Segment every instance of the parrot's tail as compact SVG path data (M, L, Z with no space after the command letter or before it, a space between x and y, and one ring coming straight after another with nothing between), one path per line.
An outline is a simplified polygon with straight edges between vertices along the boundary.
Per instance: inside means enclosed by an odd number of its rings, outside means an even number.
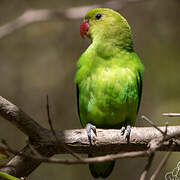
M115 161L106 161L108 162L95 163L91 163L89 164L89 168L91 173L94 178L100 178L98 177L104 178L108 177L111 173L114 167L115 163ZM88 157L93 157L100 156L100 154L96 155L98 154L95 155L89 154Z

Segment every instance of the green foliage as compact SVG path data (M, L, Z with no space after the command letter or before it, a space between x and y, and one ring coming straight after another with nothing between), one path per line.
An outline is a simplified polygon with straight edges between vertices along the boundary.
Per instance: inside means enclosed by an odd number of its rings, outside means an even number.
M0 172L0 176L5 178L9 180L20 180L20 179L15 177L3 172Z

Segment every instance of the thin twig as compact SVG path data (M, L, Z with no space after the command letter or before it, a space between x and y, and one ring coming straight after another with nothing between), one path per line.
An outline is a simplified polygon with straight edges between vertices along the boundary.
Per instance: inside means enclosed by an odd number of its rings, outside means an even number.
M164 132L159 128L157 127L155 123L153 123L150 119L143 115L142 118L144 120L147 122L156 129L160 132L161 132L163 136L166 136L165 132Z
M30 142L27 142L27 143L29 147L33 153L35 155L39 157L42 157L42 155L32 146Z
M161 115L168 117L180 117L180 113L164 113Z
M46 106L48 121L48 123L52 132L54 137L55 137L57 143L59 143L59 141L56 135L56 133L53 127L51 118L50 113L49 99L48 94L46 97L47 102L46 100Z
M59 141L55 131L53 127L51 118L50 113L49 98L47 94L46 98L47 97L46 101L47 100L46 106L47 112L48 122L51 130L56 140L57 145L60 145L61 144L60 141ZM77 159L79 160L82 158L80 156L75 153L64 144L63 143L64 148L68 151L69 151L69 153Z
M152 164L153 159L154 157L154 153L151 153L148 159L148 161L141 175L140 180L146 180L148 172Z
M166 138L168 137L168 122L166 122L165 125L165 129L162 141L162 144L165 140L166 142Z
M27 157L36 160L43 162L50 163L65 164L69 165L74 164L86 164L96 162L102 162L115 160L119 159L130 158L141 157L145 157L149 155L150 154L146 151L142 151L130 152L114 154L102 156L88 158L74 159L62 159L50 157L46 157L42 156L39 154L34 155L30 154L23 153L13 149L7 143L5 144L0 144L0 146L1 146L9 152L15 155L18 154L21 156Z
M1 39L14 32L30 24L34 23L47 21L52 20L59 19L64 20L62 19L70 20L79 19L84 17L84 16L87 12L88 11L94 8L102 7L106 7L111 8L115 10L118 10L124 8L127 4L132 3L140 3L146 1L144 0L116 0L112 1L108 1L104 3L100 4L95 4L87 6L83 6L68 8L64 10L62 9L55 9L51 10L47 9L31 10L29 10L25 11L22 15L18 17L14 20L0 27L0 39Z
M44 159L44 158L38 160L42 160L42 162L51 163L65 164L69 165L74 164L87 164L95 162L103 162L115 160L120 159L129 158L144 157L148 156L148 153L145 151L138 151L134 152L130 152L115 154L113 154L102 156L87 158L82 158L81 160L67 159L50 158L48 158ZM36 160L36 157L35 158Z
M151 180L155 180L157 176L166 163L170 156L172 152L170 152L166 153L166 154L156 169L150 179Z
M165 132L164 132L167 136L168 128L168 122L166 122L165 125Z
M161 147L164 142L170 139L167 135L167 129L168 131L167 127L168 129L168 123L166 122L165 130L164 132L151 121L151 120L144 116L141 117L145 120L152 126L163 134L163 137L157 138L152 139L148 144L149 150L148 148L149 153L155 153L156 150Z
M166 141L166 140L168 136L167 137L168 129L168 122L166 122L165 126L165 130L164 132L155 125L152 121L147 118L148 117L143 116L142 118L143 118L151 125L155 128L159 130L160 130L160 131L163 135L163 136L162 140L158 140L158 142L156 139L152 140L149 144L150 148L149 146L149 152L151 152L152 157L150 156L148 160L148 162L143 172L142 172L140 180L145 180L148 172L152 163L152 160L155 152L161 145L162 147L163 142ZM170 155L171 152L168 152L166 156L163 159L156 170L155 171L153 175L151 176L150 180L155 180L156 177L162 168L165 164Z

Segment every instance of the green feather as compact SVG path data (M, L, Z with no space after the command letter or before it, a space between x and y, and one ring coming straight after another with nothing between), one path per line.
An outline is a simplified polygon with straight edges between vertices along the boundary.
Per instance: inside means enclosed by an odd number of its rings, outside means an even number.
M88 48L81 56L77 64L78 68L75 81L77 85L78 109L81 123L84 128L88 122L99 128L120 128L123 126L129 125L134 126L140 103L142 88L142 82L143 66L135 52L133 50L133 45L131 31L127 21L118 13L112 10L104 8L97 8L99 9L94 9L88 12L85 18L90 24L88 32L90 34L92 42ZM114 166L114 162L108 162L104 163L90 163L90 170L94 177L105 177L110 174ZM102 14L102 18L98 20L94 19L97 13Z
M7 178L5 179L12 180L20 180L20 179L10 175L6 173L0 171L0 177Z
M90 171L94 178L98 178L100 177L105 178L109 176L109 175L112 171L114 167L115 163L115 161L107 161L109 162L94 163L90 163L89 166ZM88 157L93 157L93 155L89 155ZM98 156L97 153L96 156ZM98 155L101 156L101 155L102 154Z

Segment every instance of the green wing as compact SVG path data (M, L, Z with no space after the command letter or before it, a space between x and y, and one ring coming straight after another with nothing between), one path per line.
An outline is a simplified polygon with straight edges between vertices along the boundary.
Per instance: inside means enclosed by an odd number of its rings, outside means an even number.
M77 104L77 109L79 118L82 126L83 126L82 122L81 121L80 114L79 101L79 88L77 83L76 86L76 90Z
M138 104L137 113L138 113L140 105L142 93L142 73L140 72L138 72L137 80L138 94Z

